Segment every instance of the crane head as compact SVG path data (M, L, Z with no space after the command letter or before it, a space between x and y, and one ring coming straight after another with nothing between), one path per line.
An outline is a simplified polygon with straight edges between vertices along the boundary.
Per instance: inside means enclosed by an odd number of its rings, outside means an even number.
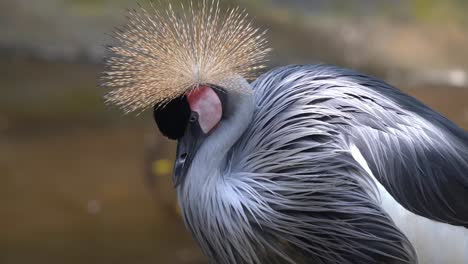
M187 6L173 7L168 0L163 7L152 5L148 8L141 7L129 12L127 25L116 31L114 35L117 45L110 47L110 55L106 62L107 69L102 76L103 86L111 90L105 96L106 102L119 106L126 113L144 110L153 106L154 118L162 134L171 139L178 140L178 157L183 157L176 161L176 169L187 169L198 147L209 134L218 126L226 112L226 103L231 93L251 93L250 85L245 81L255 78L259 69L263 68L269 50L265 37L265 33L254 27L248 19L246 11L235 7L222 12L217 0L203 0L195 4L191 3Z
M222 88L205 85L188 93L188 94L171 101L163 108L154 107L154 118L162 134L169 138L178 140L177 153L174 168L174 182L176 186L187 172L194 157L198 149L210 132L215 129L221 120L227 104L227 94Z

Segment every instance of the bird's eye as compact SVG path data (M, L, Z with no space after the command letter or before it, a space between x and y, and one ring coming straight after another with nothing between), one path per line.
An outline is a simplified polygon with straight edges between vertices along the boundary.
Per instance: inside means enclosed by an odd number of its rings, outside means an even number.
M198 113L193 111L192 110L190 117L189 122L193 123L197 121L198 119Z

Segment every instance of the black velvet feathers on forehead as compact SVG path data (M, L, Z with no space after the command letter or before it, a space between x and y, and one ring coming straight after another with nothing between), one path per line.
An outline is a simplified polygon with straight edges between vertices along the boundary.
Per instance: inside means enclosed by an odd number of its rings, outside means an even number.
M174 140L180 139L184 135L185 131L190 115L190 108L187 100L185 96L183 96L170 101L167 105L163 107L157 108L155 106L154 110L153 115L157 125L162 134L167 137Z

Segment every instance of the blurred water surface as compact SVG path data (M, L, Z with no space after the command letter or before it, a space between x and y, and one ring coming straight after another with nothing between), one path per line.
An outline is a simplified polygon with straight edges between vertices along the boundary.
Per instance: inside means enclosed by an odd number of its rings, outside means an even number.
M1 103L0 161L0 263L198 263L202 259L173 208L167 209L165 204L160 204L145 182L145 162L148 137L154 137L167 145L157 134L151 123L136 120L111 121L121 113L107 112L102 105L100 93L95 84L100 67L69 64L58 64L10 61L0 66L10 73L1 77L0 85L15 85L6 101L4 96ZM173 154L169 146L162 146L161 155L171 158Z

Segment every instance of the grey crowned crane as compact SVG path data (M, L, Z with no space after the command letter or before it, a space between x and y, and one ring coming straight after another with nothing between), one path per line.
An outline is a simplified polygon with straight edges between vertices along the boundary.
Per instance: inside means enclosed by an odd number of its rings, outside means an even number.
M130 11L128 25L115 33L118 44L110 48L112 53L107 62L108 69L103 76L105 88L112 88L106 96L107 101L122 107L127 113L153 107L155 121L163 135L178 141L173 179L184 221L203 251L213 263L231 264L240 263L418 263L468 263L468 133L440 114L385 82L351 70L327 65L292 65L271 70L249 84L269 53L263 32L253 27L245 12L235 8L221 13L218 2L189 5L178 12L169 4L164 10L154 7Z

